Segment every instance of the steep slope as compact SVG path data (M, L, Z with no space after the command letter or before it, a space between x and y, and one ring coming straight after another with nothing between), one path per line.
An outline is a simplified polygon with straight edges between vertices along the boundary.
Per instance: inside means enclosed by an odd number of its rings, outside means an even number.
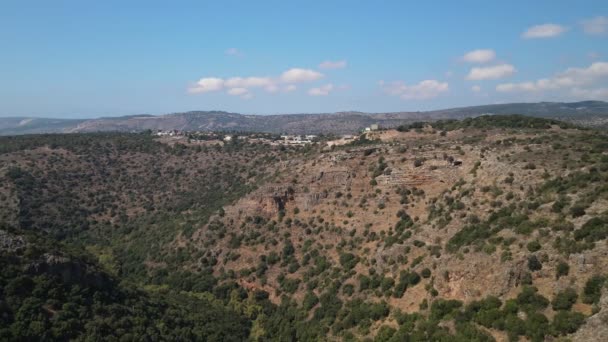
M578 129L556 121L516 116L489 116L467 120L405 125L396 130L373 132L350 144L330 148L325 142L304 147L286 147L238 139L228 144L218 141L158 140L144 134L81 134L0 138L0 219L16 232L30 231L92 254L107 276L131 281L152 294L199 297L244 317L250 340L359 340L368 338L380 341L422 340L541 340L573 334L594 312L603 312L602 290L606 282L608 223L608 142L605 132ZM594 317L579 334L593 337ZM2 284L3 289L18 275L13 271ZM207 326L198 333L215 330Z
M53 243L47 238L30 233L12 231L6 227L0 227L0 332L0 340L12 341L51 340L57 341L82 340L220 340L240 341L248 337L250 325L244 316L206 298L172 294L150 295L118 283L114 278L103 271L87 255Z
M84 134L10 137L2 138L0 161L0 177L3 182L0 212L2 219L18 228L47 233L59 239L92 240L104 245L135 245L131 248L117 248L120 252L129 254L128 258L120 263L131 276L143 273L129 269L129 264L136 268L153 249L155 257L162 257L159 253L164 243L172 240L180 232L191 234L193 222L205 222L210 214L246 193L272 176L272 166L283 158L291 156L293 152L251 144L240 146L238 142L225 146L196 142L188 146L181 144L168 145L155 141L150 135L109 133L105 134ZM156 230L147 230L151 226L161 226Z
M277 303L284 294L294 298L315 315L338 303L322 302L328 294L344 303L370 300L409 314L428 312L432 317L439 308L432 305L455 305L446 315L465 303L498 301L494 310L503 310L510 322L480 317L478 322L499 339L522 334L534 339L573 332L599 298L587 284L605 273L608 262L606 240L608 229L608 163L606 135L552 126L550 122L537 129L492 128L492 120L482 121L487 129L454 127L449 131L436 131L430 127L402 133L390 131L369 136L381 140L321 154L308 161L291 164L279 180L260 189L225 209L224 217L217 217L194 235L194 241L205 254L204 263L213 264L218 275L235 279L246 288L266 290ZM357 325L347 316L329 317L334 333L341 333ZM523 319L527 316L548 323L533 330L519 329L516 324L533 324ZM571 292L573 304L549 306L549 300L559 301ZM364 335L380 327L372 325L368 330L356 330ZM567 327L563 320L573 322Z
M0 340L83 340L96 338L134 340L219 340L242 341L250 334L260 334L260 328L253 325L257 317L270 317L274 310L264 293L248 293L233 284L217 285L218 280L206 269L191 270L183 266L183 251L172 248L171 241L191 234L193 224L205 223L210 214L245 193L272 174L265 169L295 152L255 145L240 146L237 142L225 146L196 142L188 145L159 143L148 135L111 133L27 136L1 138L0 154L0 268Z

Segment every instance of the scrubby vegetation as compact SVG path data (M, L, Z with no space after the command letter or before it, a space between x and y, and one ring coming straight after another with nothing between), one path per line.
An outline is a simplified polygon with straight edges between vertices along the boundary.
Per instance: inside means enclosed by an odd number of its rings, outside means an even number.
M417 340L492 341L496 336L537 341L562 337L577 331L590 313L600 310L602 292L606 285L608 223L608 177L607 136L599 131L579 130L556 121L516 116L486 116L473 119L412 124L397 131L372 132L364 139L332 149L322 145L290 146L236 140L227 143L194 137L164 141L145 134L113 134L44 135L0 138L0 263L0 340L54 339L63 340L112 335L118 339L179 340L366 340L389 341ZM57 270L68 266L67 274Z
M121 284L112 276L99 269L87 254L72 254L69 248L59 246L45 238L32 233L17 235L1 230L4 242L11 241L16 249L0 251L0 285L3 305L0 309L0 339L9 341L44 340L200 340L210 340L241 341L247 337L251 328L250 322L244 314L231 309L220 300L207 296L200 296L194 293L179 293L162 290L146 293L129 285ZM264 301L259 301L259 305L264 305Z

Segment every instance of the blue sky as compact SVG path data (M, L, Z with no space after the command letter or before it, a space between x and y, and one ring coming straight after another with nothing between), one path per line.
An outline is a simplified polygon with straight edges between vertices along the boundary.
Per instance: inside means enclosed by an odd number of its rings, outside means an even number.
M0 116L79 117L112 116L145 113L158 114L191 110L222 110L255 114L321 112L352 110L375 112L423 110L492 103L597 99L608 100L608 1L243 1L51 1L5 0L0 6Z

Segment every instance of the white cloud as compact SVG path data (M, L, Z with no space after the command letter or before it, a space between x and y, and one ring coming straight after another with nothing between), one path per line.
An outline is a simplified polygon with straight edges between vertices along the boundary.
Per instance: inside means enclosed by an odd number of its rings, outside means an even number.
M339 69L344 68L347 66L347 62L344 60L335 61L331 61L327 60L329 61L325 61L319 64L319 68L322 69Z
M522 37L527 39L542 38L547 38L556 37L567 31L567 28L563 26L557 24L553 24L549 23L549 24L538 25L530 27L522 35Z
M465 54L462 58L465 62L476 63L485 63L493 60L496 56L496 54L494 50L488 49L478 49L469 52Z
M382 81L379 84L383 87L385 92L390 95L397 96L403 99L425 100L439 96L440 94L449 90L449 86L447 82L442 82L435 80L425 80L413 85L408 85L401 81L398 81L387 84Z
M496 90L500 92L526 91L533 91L537 90L537 88L534 83L535 82L522 82L518 83L508 83L500 84L496 86Z
M244 88L259 87L267 87L273 84L273 80L268 77L248 77L244 78L238 77L233 77L225 80L225 86L231 88L240 87Z
M202 78L193 86L189 88L189 93L202 93L222 90L224 85L224 80L220 78L212 77Z
M249 92L248 89L244 88L232 88L228 90L228 94L230 95L237 96L243 95Z
M279 93L281 89L285 92L289 92L296 89L294 83L309 82L317 80L325 76L321 73L309 69L293 68L283 72L279 77L261 77L257 76L249 77L233 77L225 79L214 77L208 77L202 78L197 82L187 89L189 93L198 93L215 92L228 89L227 93L231 95L250 95L252 88L262 88L269 93Z
M480 92L481 91L481 87L479 85L475 85L471 87L471 90L476 93Z
M498 79L510 76L516 72L516 69L512 65L508 64L501 64L496 66L484 67L475 67L471 69L469 73L466 77L467 80L479 80Z
M329 95L330 92L334 90L334 88L333 84L327 84L319 87L311 88L308 92L309 95L314 96L325 96Z
M279 91L279 87L275 84L271 84L267 86L266 85L265 90L270 93L275 93Z
M582 21L583 29L585 33L594 35L598 35L608 33L608 17L599 16L594 18L593 18Z
M581 99L596 100L608 100L608 88L588 89L574 88L571 92L572 95L576 97Z
M569 68L562 72L556 74L552 77L539 79L535 81L530 81L515 83L506 83L497 85L496 90L499 92L529 92L552 91L563 89L570 91L574 96L581 97L589 97L597 98L605 95L605 88L595 89L590 89L584 88L592 85L603 79L608 79L608 62L596 62L585 68Z
M313 81L317 80L324 77L323 74L316 71L309 69L293 68L281 73L280 80L286 83L295 83Z
M241 54L240 50L239 50L236 48L230 48L225 51L226 56L227 55L232 56L240 56Z

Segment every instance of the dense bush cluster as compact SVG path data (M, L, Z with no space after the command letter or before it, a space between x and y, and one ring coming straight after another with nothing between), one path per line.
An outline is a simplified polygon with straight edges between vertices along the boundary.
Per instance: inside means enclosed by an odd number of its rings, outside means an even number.
M0 322L0 340L22 341L31 340L113 340L132 341L151 340L220 340L241 341L249 335L250 323L243 315L208 299L170 293L151 295L135 289L128 285L123 285L87 261L86 255L69 254L46 238L29 234L25 239L26 245L16 250L0 250ZM10 234L9 238L21 239L25 236ZM51 254L60 261L47 261Z

